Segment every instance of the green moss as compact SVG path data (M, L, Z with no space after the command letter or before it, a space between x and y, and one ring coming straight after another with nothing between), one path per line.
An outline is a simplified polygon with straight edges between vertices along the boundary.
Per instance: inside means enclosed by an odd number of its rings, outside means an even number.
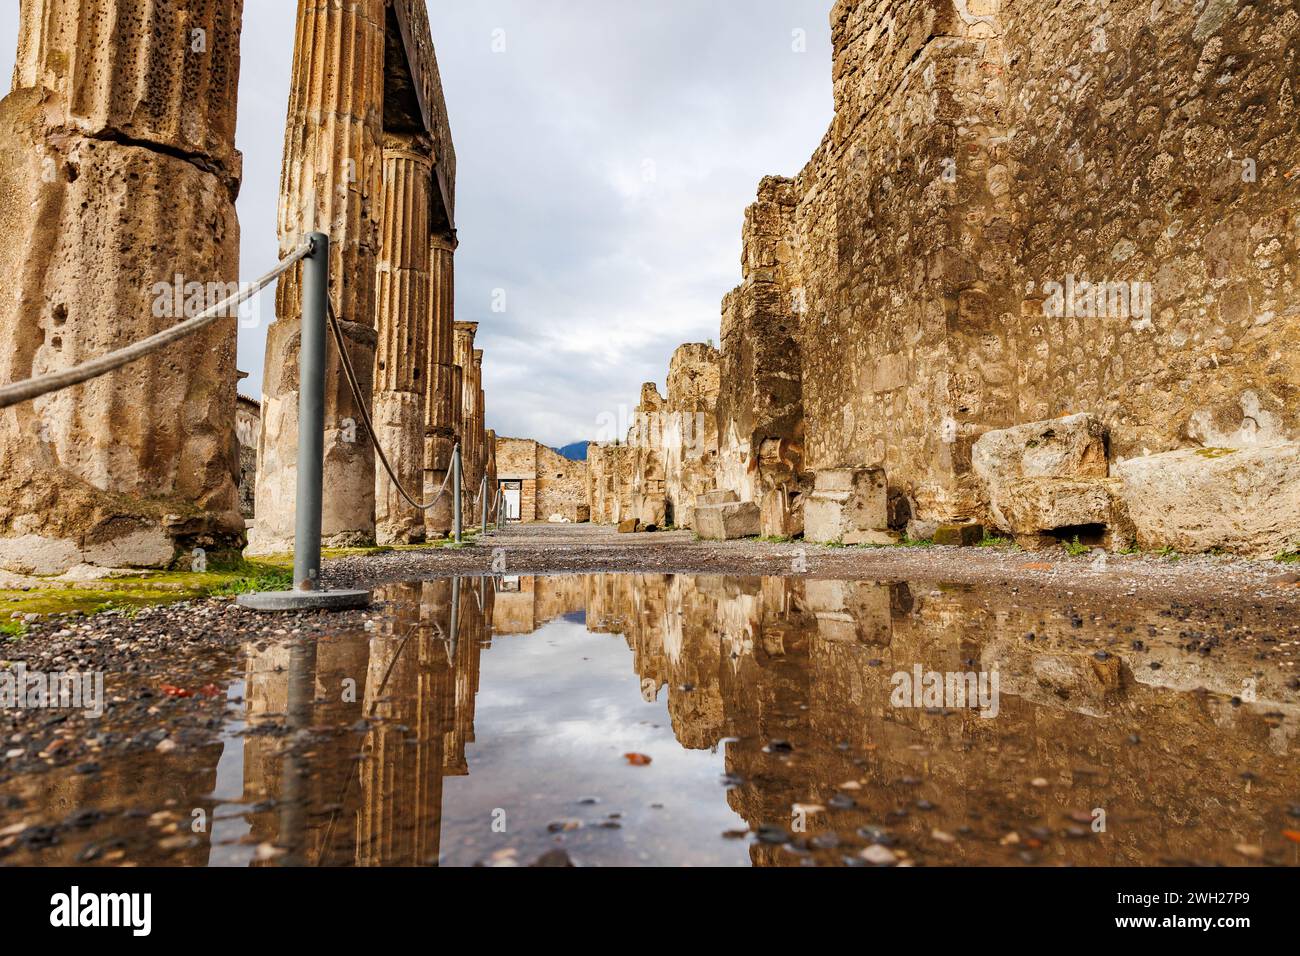
M1013 539L992 535L986 533L984 537L978 544L979 547L994 548L1003 548L1019 550L1019 547Z
M1279 554L1275 556L1274 560L1281 563L1300 563L1300 550L1296 550Z
M899 547L910 548L928 548L936 546L933 539L914 539L904 536L898 545Z
M232 562L201 572L172 571L134 575L83 586L51 581L48 587L36 587L28 591L10 590L0 591L0 617L9 617L12 613L46 615L74 613L94 614L112 611L133 614L141 608L215 596L239 594L252 589L285 590L292 587L291 572L292 557Z
M1226 457L1236 452L1236 449L1218 448L1204 448L1196 450L1196 454L1208 460L1215 460Z
M0 638L12 642L20 641L26 634L28 629L26 624L18 621L7 621L0 624Z
M762 543L777 544L781 544L792 543L794 539L788 536L767 536L759 539Z

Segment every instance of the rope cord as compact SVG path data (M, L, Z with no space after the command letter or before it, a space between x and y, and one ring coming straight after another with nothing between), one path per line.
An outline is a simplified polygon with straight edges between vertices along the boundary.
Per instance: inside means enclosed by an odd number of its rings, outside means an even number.
M441 488L432 500L425 504L418 503L402 485L378 441L366 400L363 396L346 344L341 325L334 310L332 300L328 300L327 310L329 321L341 359L341 365L373 447L391 481L401 496L416 510L428 511L437 505L448 488L454 469L449 467ZM456 445L453 450L453 457L458 454L460 445Z
M0 409L35 399L47 394L80 384L118 369L206 327L220 318L228 317L227 310L242 303L260 292L302 259L311 254L313 247L309 241L295 249L272 270L245 288L192 318L123 348L73 367L0 387Z

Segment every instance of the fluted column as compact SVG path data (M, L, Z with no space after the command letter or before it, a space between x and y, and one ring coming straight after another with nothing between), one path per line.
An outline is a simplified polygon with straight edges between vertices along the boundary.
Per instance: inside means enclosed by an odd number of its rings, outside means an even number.
M234 206L242 174L234 144L242 0L207 0L162 4L147 0L22 0L13 90L0 105L0 379L9 382L67 369L170 327L222 299L239 279L239 228ZM237 498L238 451L234 436L236 322L233 315L180 342L96 380L3 411L0 421L0 567L43 574L61 573L76 565L163 567L195 547L237 553L244 540Z
M475 467L476 482L481 479L484 473L485 459L485 441L484 412L485 396L482 384L482 363L484 354L483 350L475 350L474 357L474 421Z
M383 241L379 259L377 296L378 344L375 367L374 419L379 440L403 485L414 498L423 494L427 357L430 289L428 216L433 162L427 150L418 150L413 142L393 139L386 143L384 154L383 199ZM425 540L424 516L403 498L385 471L376 469L376 538L379 544L409 544Z
M473 478L473 465L476 445L474 431L474 406L477 396L477 388L474 383L474 342L478 325L472 322L454 322L453 360L461 372L461 386L458 399L460 424L457 430L462 449L465 472L464 495L465 514L473 514L472 500L478 489Z
M485 470L488 478L489 500L495 496L498 484L498 474L496 456L496 434L494 430L486 430L485 435Z
M314 230L331 236L330 297L343 328L365 400L371 397L375 352L376 259L379 246L385 45L385 0L299 0L279 210L281 251L286 253ZM265 362L262 441L259 446L256 525L252 551L265 554L292 547L295 499L301 278L300 266L282 278L277 292L276 319L268 331ZM336 349L330 344L326 379L323 538L327 545L361 544L374 540L375 461L357 404L341 372Z
M428 328L425 449L425 498L430 499L443 484L450 466L451 454L460 431L460 397L462 389L462 373L454 361L453 335L454 315L454 251L457 243L453 237L433 235L430 240L431 289ZM452 501L449 494L425 514L426 533L431 537L445 537L452 527Z

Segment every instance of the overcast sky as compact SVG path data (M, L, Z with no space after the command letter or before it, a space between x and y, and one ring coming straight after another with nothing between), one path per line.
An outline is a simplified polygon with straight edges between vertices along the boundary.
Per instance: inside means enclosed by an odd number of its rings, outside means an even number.
M721 297L739 282L740 234L744 212L764 174L797 174L824 135L832 114L828 15L832 0L659 0L651 5L607 0L430 0L430 16L458 158L457 319L481 322L488 425L504 435L535 438L553 446L596 437L601 417L635 406L642 381L664 382L670 355L682 342L717 340ZM252 0L245 5L238 145L244 154L244 184L239 202L244 278L263 273L276 258L276 212L296 0ZM252 375L241 387L256 398L261 391L263 343L274 305L268 292L260 328L240 329L239 366ZM0 0L0 75L10 76L16 43L17 0ZM493 311L496 290L504 290L505 313Z

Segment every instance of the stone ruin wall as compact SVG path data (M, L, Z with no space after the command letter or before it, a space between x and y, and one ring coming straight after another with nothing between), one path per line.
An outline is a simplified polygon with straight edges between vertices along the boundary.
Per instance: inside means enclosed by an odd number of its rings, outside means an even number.
M710 344L692 343L680 346L671 359L667 381L666 417L661 431L666 519L667 525L693 529L695 504L697 496L714 488L719 444L715 411L720 389L720 353Z
M581 523L591 520L590 476L587 462L569 460L549 448L529 439L502 437L495 441L496 468L499 481L512 480L521 482L520 520L525 523L546 522L557 515L570 522Z
M591 522L599 524L618 524L632 513L631 493L633 478L633 451L627 444L590 444L588 451L588 498Z
M590 504L587 496L588 470L585 462L570 460L544 446L538 445L536 459L536 498L537 520L548 521L556 514L571 522L581 523L590 520Z
M990 0L840 0L833 10L835 120L807 165L795 179L767 177L744 219L743 283L723 300L716 486L760 504L783 488L792 510L820 472L878 467L887 475L890 525L901 531L909 518L989 521L989 491L972 468L972 448L988 431L1088 411L1104 423L1109 462L1184 448L1236 448L1300 438L1300 360L1288 346L1299 334L1300 167L1294 99L1300 47L1300 5L1282 0L1152 3L1124 0L1100 12L1082 2L1044 4ZM1047 316L1044 303L1070 279L1137 288L1126 312L1118 300L1100 315Z
M839 3L834 11L836 118L826 142L793 186L799 202L788 241L805 304L801 334L808 469L879 464L922 516L983 518L985 502L970 467L971 445L988 430L1088 410L1107 423L1113 457L1295 437L1300 420L1300 367L1285 346L1300 330L1296 272L1299 204L1293 95L1300 27L1295 4L1186 3L1155 15L1149 3L1112 4L1102 20L1086 4ZM1093 281L1151 283L1152 317L1047 318L1043 283L1064 283L1070 274ZM1255 159L1256 182L1243 182L1242 157ZM1092 52L1100 25L1108 52Z

